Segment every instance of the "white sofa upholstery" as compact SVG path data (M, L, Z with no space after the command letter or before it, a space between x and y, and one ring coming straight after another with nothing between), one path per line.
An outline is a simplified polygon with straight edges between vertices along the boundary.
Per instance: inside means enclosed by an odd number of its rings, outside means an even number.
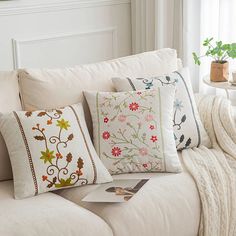
M13 186L12 181L0 182L0 236L39 236L43 235L48 236L52 235L81 236L99 235L104 236L110 235L123 236L133 235L138 236L190 236L197 235L200 215L200 202L196 186L191 176L185 171L179 174L137 174L119 175L114 178L137 178L151 176L151 179L136 196L127 203L115 204L87 203L80 201L83 197L97 186L93 185L57 191L56 193L46 193L35 197L22 200L13 200ZM57 70L36 70L30 69L20 72L20 89L23 96L23 104L25 109L53 108L55 106L62 106L82 101L82 91L85 89L109 91L113 90L110 78L114 76L148 76L170 72L178 68L176 52L168 49L169 58L157 52L146 53L106 62ZM18 94L19 87L14 83L14 97L17 101L6 110L21 109ZM0 176L5 167L9 169L9 164L4 164L0 169ZM92 127L87 108L88 125ZM4 163L1 155L0 166ZM7 78L4 78L0 76L0 81ZM0 155L4 154L0 150ZM15 81L17 80L15 73ZM6 154L4 157L6 162Z
M136 236L150 235L165 236L189 236L197 234L200 216L200 202L197 189L192 178L185 170L184 172L179 174L161 173L147 174L143 173L137 174L127 174L115 176L115 178L132 178L130 179L150 177L152 178L146 183L141 191L130 201L122 204L99 203L101 204L84 202L80 200L93 189L97 186L86 186L82 188L77 188L61 190L56 192L61 196L95 213L107 222L113 230L114 235L121 236L135 235Z
M4 71L6 72L0 72L0 113L6 113L15 110L21 110L21 103L19 97L19 89L17 76L17 72L15 71L8 71L10 72ZM8 154L6 146L1 134L0 135L0 181L3 180L7 180L12 179L12 172Z
M53 193L47 193L31 198L20 200L15 200L13 196L13 185L12 181L5 181L0 183L0 236L63 236L78 235L95 236L93 235L102 236L112 236L112 230L101 218L89 211Z

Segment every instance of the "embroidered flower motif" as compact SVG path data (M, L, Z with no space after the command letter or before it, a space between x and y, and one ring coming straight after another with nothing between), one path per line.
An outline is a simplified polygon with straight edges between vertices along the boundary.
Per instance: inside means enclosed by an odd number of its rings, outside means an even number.
M177 99L174 101L174 108L177 110L181 111L181 107L182 109L183 107L182 101L181 101Z
M70 126L69 121L67 121L62 118L61 120L57 120L57 126L61 128L62 129L63 129L67 130Z
M148 152L147 148L140 148L139 150L139 154L142 156L144 156L148 154Z
M127 117L124 115L120 115L119 114L118 119L120 122L125 122Z
M42 178L43 181L45 181L49 178L47 176L43 175Z
M52 158L53 159L56 157L52 154L54 154L54 151L51 151L47 148L45 152L43 151L41 151L42 156L39 158L45 161L43 162L46 163L48 162L51 163L52 162Z
M55 110L51 112L42 111L37 114L37 118L48 116L50 119L46 119L47 125L52 124L52 120L56 120L57 122L56 126L59 127L54 135L50 133L50 127L42 128L39 123L32 127L32 130L38 134L32 137L38 142L41 142L45 145L43 150L46 150L41 152L41 157L38 157L45 163L45 170L47 175L42 175L42 181L47 181L46 188L60 188L77 184L75 183L87 184L88 180L80 176L84 174L82 171L84 164L83 159L79 156L77 163L78 173L76 173L76 169L71 171L68 167L74 158L70 152L66 156L66 161L61 153L61 147L65 152L68 145L68 142L72 142L74 139L74 133L67 133L70 126L69 122L61 117L63 110ZM57 150L56 152L52 150ZM44 131L47 130L47 133Z
M56 153L56 157L59 159L62 159L64 157L60 154L62 153Z
M104 123L108 123L109 119L110 118L106 117L104 119Z
M76 170L76 174L80 176L84 174L82 172L79 168L79 170Z
M52 124L52 120L47 120L47 125L51 125Z
M148 127L152 130L156 129L155 128L155 126L153 125L151 125Z
M153 115L149 114L145 116L145 119L148 123L148 121L152 121L154 119Z
M158 170L158 162L163 163L157 157L162 148L157 141L161 138L159 132L155 132L160 124L156 118L158 114L158 109L156 109L154 98L158 101L158 95L155 91L149 90L142 90L144 91L128 92L105 95L100 97L99 106L100 106L99 115L104 122L100 125L100 145L101 143L100 155L107 160L108 168L112 174L121 173L125 173L128 171L132 171L136 172L140 171L140 167L144 172L148 171L152 172ZM126 165L129 165L129 170L127 169Z
M158 140L157 137L158 136L151 136L150 140L153 142L156 142Z
M103 132L102 136L104 140L106 140L110 138L110 133L108 131L104 131L106 132Z
M139 109L139 104L135 102L133 102L129 105L129 109L132 111L135 111Z
M114 147L112 150L112 155L116 157L120 156L121 154L121 149L118 147Z

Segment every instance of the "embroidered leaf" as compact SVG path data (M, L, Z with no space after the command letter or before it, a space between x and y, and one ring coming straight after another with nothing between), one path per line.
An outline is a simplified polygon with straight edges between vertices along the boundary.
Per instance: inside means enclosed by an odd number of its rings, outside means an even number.
M170 77L168 76L166 76L166 80L169 82L170 81Z
M53 183L50 183L46 186L49 188L51 188L53 185Z
M45 140L44 136L40 136L36 135L38 136L34 136L35 139L39 141Z
M179 141L181 144L184 140L184 137L183 133L180 137Z
M31 111L27 111L25 114L25 116L29 117L33 114L32 113Z
M70 134L67 139L71 141L74 137L74 135L72 134Z
M82 170L84 163L82 158L79 158L77 162L77 166L80 170L81 168Z
M67 162L71 162L72 160L72 154L70 153L68 153L66 157Z
M55 187L58 188L62 187L71 186L72 185L71 182L71 178L66 179L66 180L62 178L60 180L60 184L55 184Z
M188 147L191 143L191 138L189 138L186 143L185 146L186 147Z
M57 177L54 177L53 179L53 183L56 183L57 179Z
M181 121L183 124L186 120L186 115L184 115L181 120Z
M47 114L45 113L47 112L39 112L37 116L41 117Z
M55 111L59 114L62 114L62 111L58 109Z

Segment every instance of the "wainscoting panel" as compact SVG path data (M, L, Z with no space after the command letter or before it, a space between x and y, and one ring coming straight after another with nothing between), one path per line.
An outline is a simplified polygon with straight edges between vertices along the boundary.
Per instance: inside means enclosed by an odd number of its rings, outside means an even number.
M14 68L17 69L17 68L32 67L34 68L40 65L40 67L53 67L55 66L60 67L69 66L75 64L90 63L96 61L102 60L106 60L117 57L117 30L114 28L110 28L106 29L103 29L86 32L82 32L65 35L61 35L49 36L41 38L21 40L13 39L13 52Z
M0 0L0 26L1 30L0 41L0 70L8 70L27 67L34 68L40 68L44 67L49 68L70 66L101 61L131 54L131 8L129 0L97 0L77 1L55 0L35 0L32 6L32 1L24 0L13 1L3 4Z

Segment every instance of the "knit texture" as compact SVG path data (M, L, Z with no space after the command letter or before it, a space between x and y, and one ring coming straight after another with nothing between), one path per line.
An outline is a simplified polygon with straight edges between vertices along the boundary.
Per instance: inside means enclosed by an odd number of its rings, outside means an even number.
M195 181L198 189L201 202L201 218L199 228L199 236L236 236L236 124L233 116L232 107L229 101L221 97L209 96L202 96L198 102L198 107L201 118L211 140L212 144L211 150L203 146L196 148L184 150L182 152L183 163Z

